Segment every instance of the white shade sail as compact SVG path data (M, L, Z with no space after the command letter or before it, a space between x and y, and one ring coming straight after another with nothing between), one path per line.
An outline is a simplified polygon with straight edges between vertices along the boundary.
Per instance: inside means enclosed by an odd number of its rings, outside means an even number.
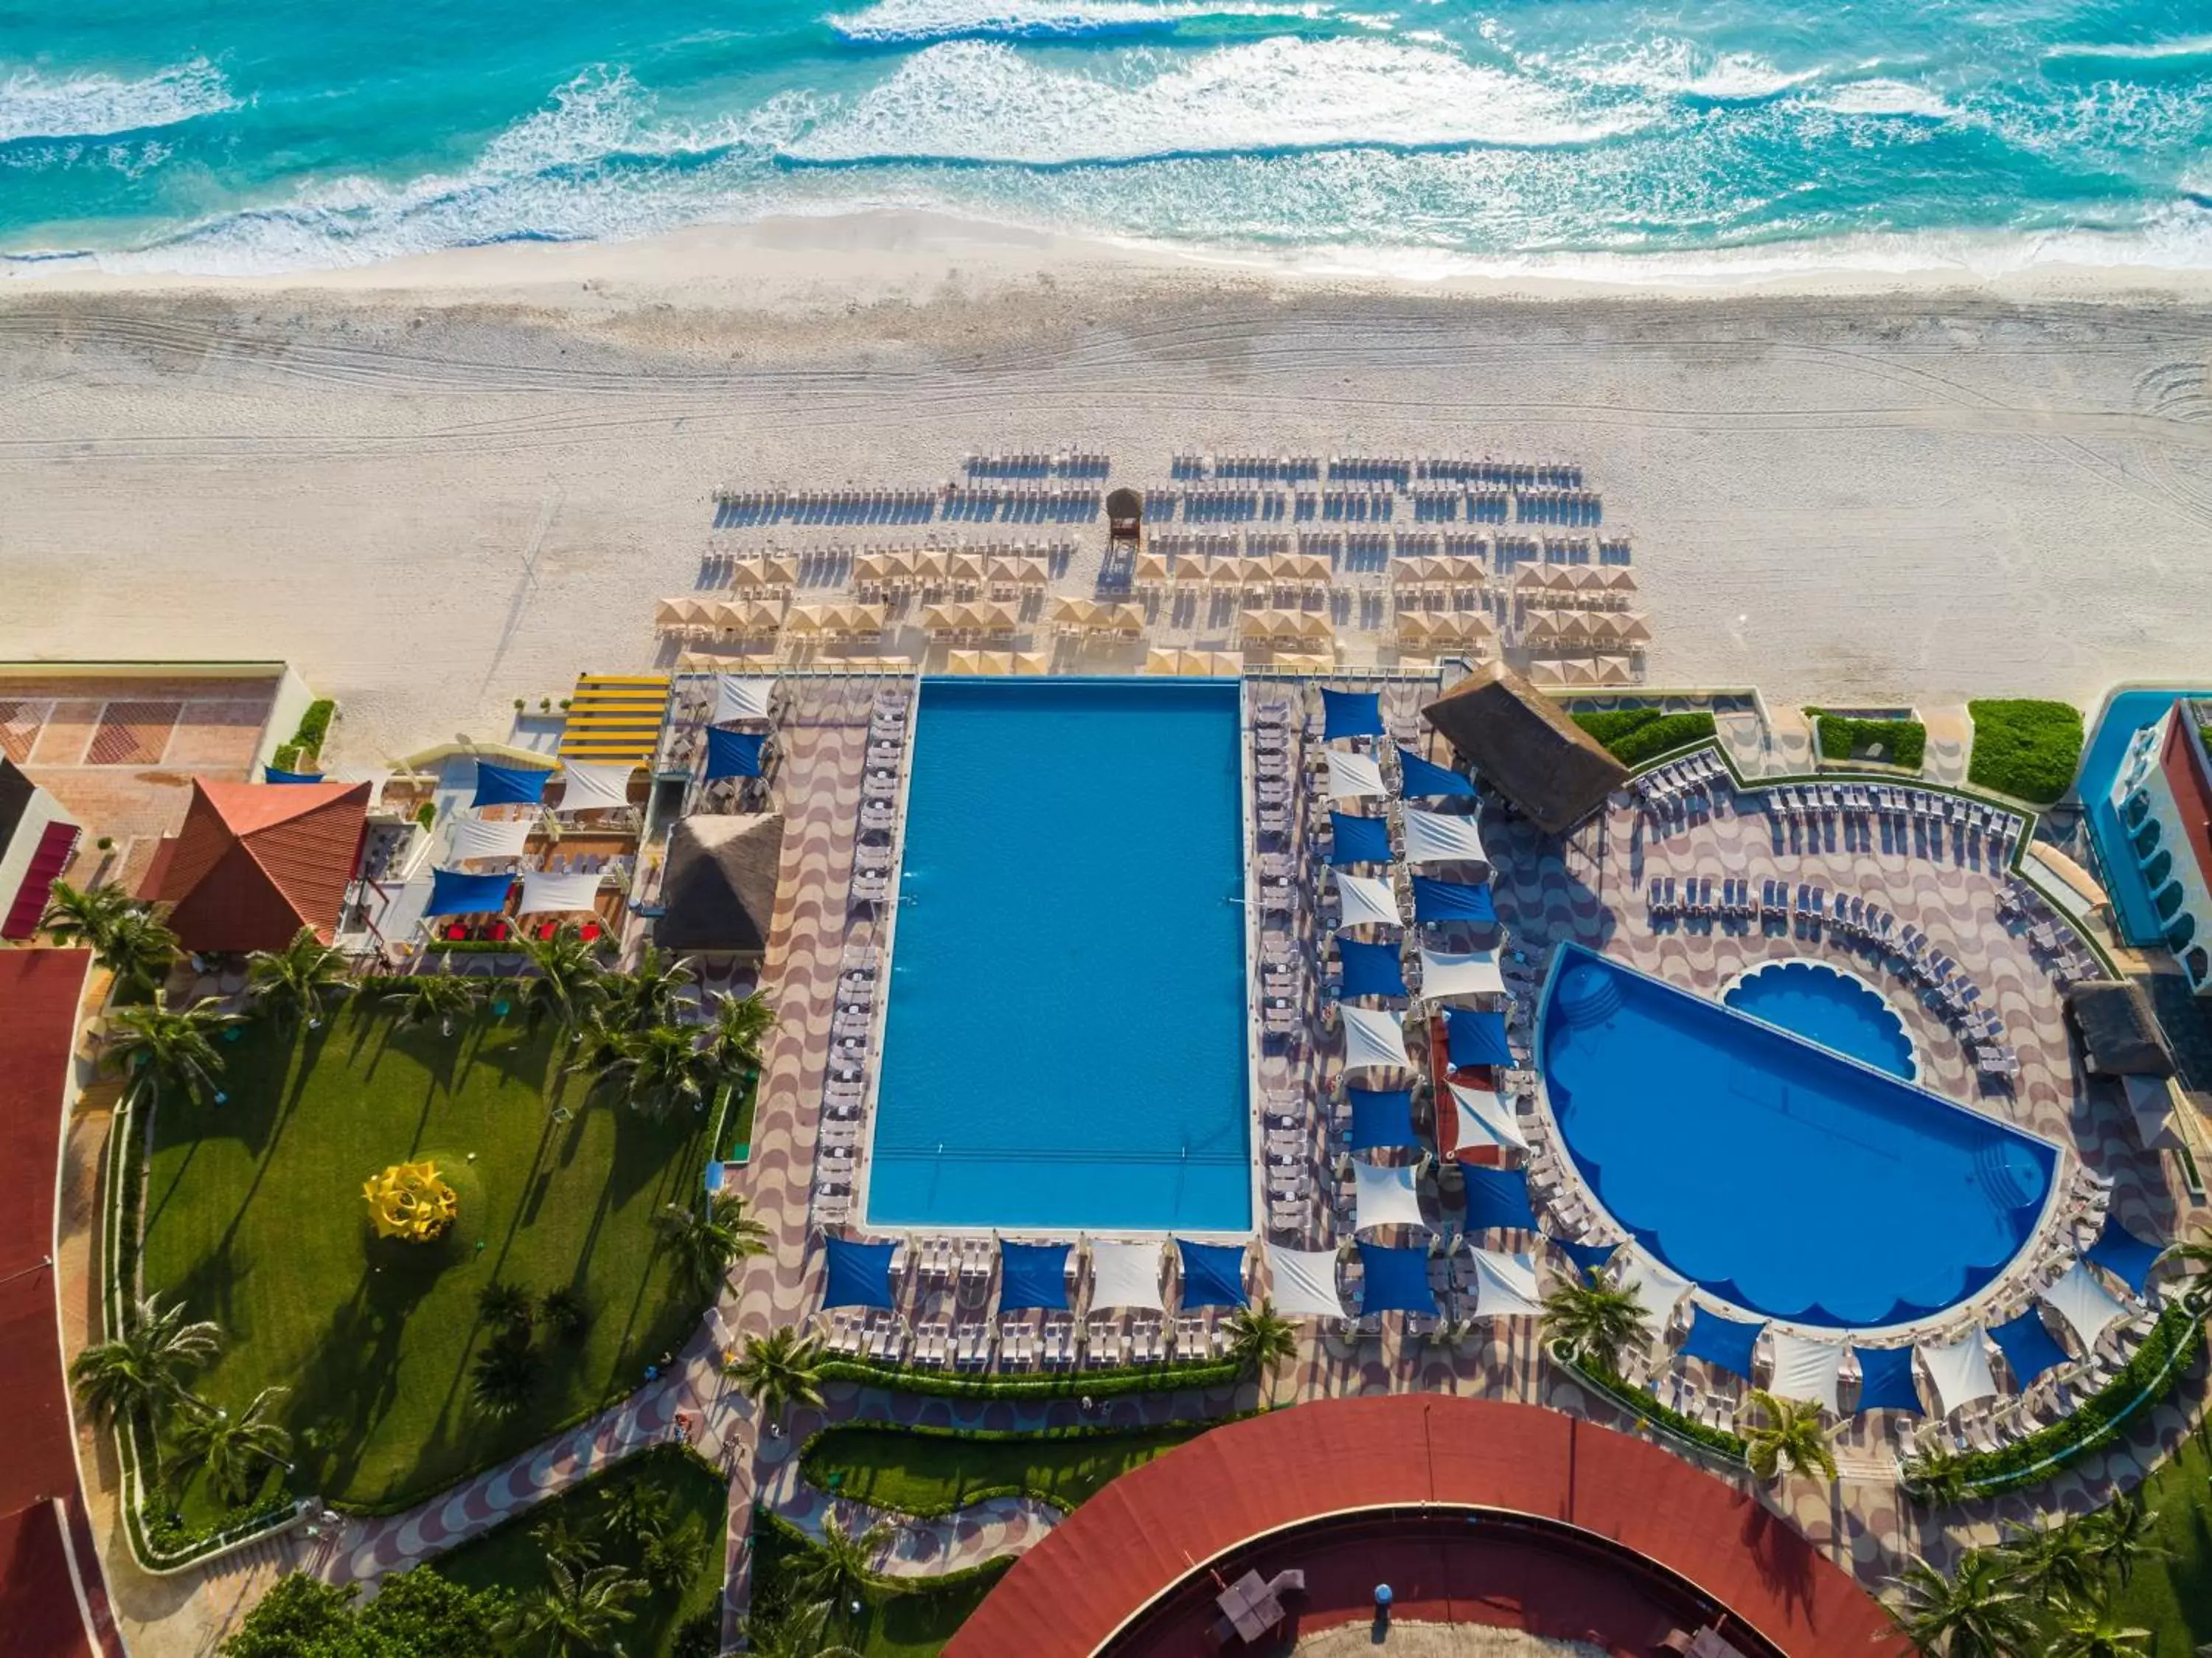
M1978 1323L1962 1339L1942 1346L1920 1344L1917 1349L1937 1397L1938 1414L1947 1416L1969 1404L1998 1395L2000 1391L1994 1379L1984 1330Z
M1421 994L1427 1000L1442 1000L1457 997L1504 995L1505 988L1494 948L1458 954L1420 949Z
M764 720L769 716L769 704L775 681L769 678L720 674L716 676L716 699L711 722L717 724L733 720Z
M1825 1341L1779 1330L1772 1331L1773 1375L1768 1391L1781 1398L1814 1402L1832 1414L1840 1414L1838 1388L1842 1367L1848 1350L1844 1344Z
M564 763L562 792L556 810L563 814L586 810L620 809L629 806L629 783L635 767L630 763L592 763L568 761Z
M1627 1257L1626 1265L1619 1268L1620 1287L1634 1296L1655 1323L1663 1324L1671 1315L1690 1288L1690 1281L1640 1250L1632 1247L1622 1253Z
M1286 1317L1343 1318L1346 1312L1337 1288L1338 1261L1336 1250L1306 1250L1292 1248L1270 1242L1266 1247L1270 1281L1269 1300L1276 1312Z
M1345 1071L1348 1073L1371 1068L1413 1069L1406 1046L1401 1017L1395 1013L1346 1004L1340 1009L1346 1033Z
M524 875L518 914L592 911L602 878L600 872L574 873L553 873L530 870Z
M1395 1224L1427 1228L1427 1222L1423 1219L1412 1166L1382 1167L1357 1159L1353 1162L1356 1207L1355 1232Z
M1378 877L1349 875L1340 870L1332 871L1341 902L1340 926L1380 925L1395 928L1403 925L1394 889L1389 881Z
M1333 798L1388 797L1389 793L1377 761L1371 757L1331 750L1327 753L1328 792Z
M462 816L453 820L449 839L451 859L457 861L482 860L518 857L523 853L534 825L529 818L487 819L477 816Z
M1093 1242L1091 1246L1092 1284L1090 1305L1094 1311L1111 1308L1165 1311L1161 1291L1162 1250L1158 1244Z
M1455 1103L1458 1130L1457 1146L1463 1148L1472 1144L1490 1143L1527 1150L1529 1147L1510 1103L1494 1089L1476 1088L1452 1081L1448 1085Z
M1411 864L1461 862L1488 863L1474 816L1443 814L1407 807L1403 811L1403 842L1405 860Z
M1476 1248L1471 1251L1476 1283L1476 1312L1485 1317L1538 1315L1542 1313L1542 1298L1531 1256L1524 1253L1510 1253Z
M2060 1315L2079 1340L2085 1352L2094 1346L2101 1333L2113 1322L2126 1315L2125 1305L2112 1294L2082 1261L2076 1260L2061 1277L2042 1293L2041 1300Z

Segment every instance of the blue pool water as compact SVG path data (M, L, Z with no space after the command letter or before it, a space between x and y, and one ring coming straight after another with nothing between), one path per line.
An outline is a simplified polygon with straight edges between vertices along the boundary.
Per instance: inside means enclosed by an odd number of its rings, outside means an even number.
M1723 997L1726 1005L1905 1081L1914 1080L1917 1070L1911 1043L1900 1019L1877 992L1852 977L1820 962L1796 960L1771 964L1753 971L1729 989Z
M1231 683L931 680L921 687L867 1210L870 1224L1239 1232L1250 1227L1243 878L1237 688Z
M2120 692L2109 700L2087 747L2076 785L2096 849L2104 885L2112 901L2119 933L2132 946L2155 947L2161 944L2165 930L2153 906L2150 892L2118 817L2107 799L2134 734L2160 718L2179 698L2205 694L2198 689L2144 689Z
M1539 1037L1549 1095L1566 1147L1606 1209L1645 1247L1685 1276L1750 1312L1810 1324L1862 1329L1926 1317L1986 1285L2030 1238L2054 1177L2056 1149L2046 1143L1586 951L1569 946L1555 966Z

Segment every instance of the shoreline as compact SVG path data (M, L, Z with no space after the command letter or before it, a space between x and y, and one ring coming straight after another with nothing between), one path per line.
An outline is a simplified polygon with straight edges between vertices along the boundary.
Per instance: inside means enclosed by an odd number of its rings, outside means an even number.
M1533 256L1498 260L1431 250L1322 247L1272 250L1169 244L1052 230L930 210L865 208L694 226L623 241L513 241L417 254L359 266L245 274L112 271L62 256L46 263L0 260L0 308L21 297L61 294L330 295L454 303L558 302L565 290L617 289L643 300L672 295L748 309L812 308L896 300L916 302L944 287L1115 279L1279 289L1289 293L1558 302L1971 296L2027 303L2212 303L2212 266L2021 259L2022 241L1845 238L1685 254Z

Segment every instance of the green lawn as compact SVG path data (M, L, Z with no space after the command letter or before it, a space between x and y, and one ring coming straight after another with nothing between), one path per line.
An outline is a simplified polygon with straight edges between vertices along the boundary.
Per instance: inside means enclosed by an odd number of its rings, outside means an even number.
M1021 1493L1065 1510L1075 1508L1120 1475L1189 1440L1210 1424L1191 1423L1125 1433L1075 1436L1034 1434L992 1438L852 1423L823 1431L806 1446L802 1465L806 1478L818 1488L896 1512L920 1516L943 1515L988 1496Z
M848 1645L867 1658L933 1658L1012 1564L1010 1557L942 1578L878 1580L863 1594L860 1615L841 1614L829 1627L828 1641ZM786 1522L758 1514L754 1525L752 1606L754 1618L771 1622L793 1604L787 1577L789 1564L811 1545Z
M696 1119L659 1125L585 1094L554 1069L552 1032L532 1037L487 1016L447 1039L432 1028L400 1031L377 1009L346 1009L301 1042L252 1025L225 1043L227 1105L164 1106L157 1114L145 1204L144 1284L223 1327L224 1350L201 1385L217 1403L235 1407L268 1384L290 1387L283 1417L300 1439L298 1484L336 1503L368 1508L403 1507L516 1452L639 1384L643 1367L685 1338L698 1313L698 1299L671 1284L650 1222L663 1202L694 1194L706 1131ZM582 1295L589 1320L579 1343L539 1334L547 1361L528 1407L499 1421L471 1404L469 1357L484 1338L475 1298L496 1276L538 1293L567 1285ZM361 1185L392 1161L433 1156L461 1196L461 1216L441 1240L420 1246L374 1237Z
M2085 741L2081 712L2066 703L2028 699L1975 700L1967 705L1975 729L1968 781L2032 803L2045 804L2058 799L2072 785Z
M721 1476L680 1448L646 1451L434 1559L434 1570L471 1588L503 1588L521 1601L548 1580L543 1547L532 1533L542 1523L558 1521L573 1533L591 1539L599 1561L638 1570L643 1551L633 1539L609 1533L601 1520L614 1493L643 1484L659 1490L668 1504L672 1534L690 1539L697 1549L697 1568L681 1589L658 1590L634 1607L635 1618L621 1631L622 1650L631 1658L668 1658L681 1627L696 1617L718 1612L726 1523L726 1485Z
M2202 1643L2212 1642L2212 1441L2202 1428L2142 1488L2144 1502L2158 1516L2158 1543L2171 1558L2141 1564L2126 1586L2115 1588L2113 1606L2124 1624L2153 1631L2150 1658L2192 1658Z

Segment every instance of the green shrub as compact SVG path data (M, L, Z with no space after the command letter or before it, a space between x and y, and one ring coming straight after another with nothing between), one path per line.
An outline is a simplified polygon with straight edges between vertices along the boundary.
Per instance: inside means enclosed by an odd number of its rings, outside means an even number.
M1633 767L1690 745L1714 738L1717 726L1711 714L1702 712L1687 712L1664 716L1639 725L1606 746L1620 763Z
M960 1570L922 1576L870 1578L861 1591L862 1612L856 1619L842 1607L832 1612L815 1645L799 1648L811 1652L824 1645L848 1646L866 1658L921 1658L942 1648L1014 1563L1007 1554ZM802 1609L790 1580L792 1566L817 1546L790 1521L764 1508L756 1508L753 1517L750 1624L756 1632L777 1631Z
M1231 1385L1245 1374L1236 1362L1228 1360L1171 1363L1134 1368L1014 1375L964 1375L863 1359L832 1358L818 1366L822 1379L932 1396L977 1399L1045 1399L1089 1396L1096 1399Z
M2034 804L2055 802L2070 788L2080 762L2084 740L2084 724L2080 710L2063 702L2024 699L1971 701L1967 706L1976 728L1969 775L1970 783Z
M432 829L435 823L437 810L434 802L425 802L419 806L415 815L415 820L420 827L426 831Z
M1668 1435L1698 1446L1738 1465L1746 1461L1745 1442L1734 1434L1708 1427L1662 1405L1656 1397L1591 1360L1576 1357L1557 1344L1549 1349L1553 1360L1644 1423Z
M1574 722L1599 743L1609 748L1617 740L1662 717L1662 711L1656 708L1644 708L1573 711L1571 716Z
M1920 770L1924 756L1925 727L1917 721L1851 719L1814 710L1808 711L1817 716L1821 758L1832 761L1871 760L1914 771Z
M1119 1475L1235 1417L1133 1428L1091 1424L1028 1430L958 1429L877 1423L845 1423L819 1430L800 1447L800 1466L808 1481L823 1490L916 1516L942 1515L991 1498L1019 1495L1069 1511Z
M335 702L331 699L319 699L309 704L290 742L278 750L273 762L283 770L299 770L317 761L335 710Z

